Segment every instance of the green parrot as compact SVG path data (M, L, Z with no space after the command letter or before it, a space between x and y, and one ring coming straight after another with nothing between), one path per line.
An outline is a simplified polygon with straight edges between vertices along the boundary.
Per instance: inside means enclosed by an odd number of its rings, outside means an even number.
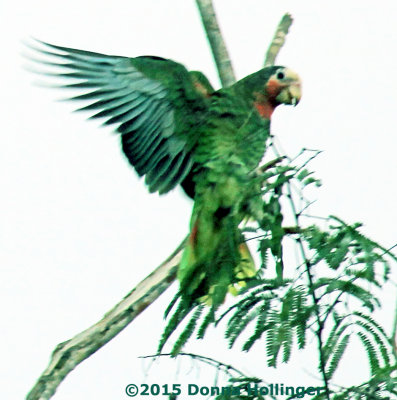
M265 152L270 132L270 119L275 108L280 104L297 105L301 96L301 84L298 75L287 67L273 66L264 68L225 88L214 90L206 77L200 72L187 70L184 66L171 60L153 56L130 57L112 56L53 45L38 41L38 45L29 46L40 57L31 59L49 68L44 74L69 79L68 83L59 87L81 90L80 94L70 97L71 100L89 101L89 104L79 109L96 111L90 118L103 118L105 125L114 125L121 138L122 151L139 176L143 176L150 192L166 193L180 185L194 201L189 236L178 271L181 297L192 304L204 301L216 306L223 302L227 293L256 273L253 261L239 228L241 222L250 216L250 202L254 195L260 196L252 178ZM55 72L52 67L65 72Z

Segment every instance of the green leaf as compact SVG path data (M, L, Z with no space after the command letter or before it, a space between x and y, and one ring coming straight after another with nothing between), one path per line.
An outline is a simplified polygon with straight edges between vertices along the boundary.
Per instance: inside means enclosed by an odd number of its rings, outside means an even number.
M199 319L201 315L203 310L203 306L202 305L198 307L197 307L188 323L186 324L185 328L175 343L171 353L172 356L176 356L192 335L196 327L198 319Z
M306 177L314 173L306 169L302 169L296 177L299 181L303 181Z
M328 362L328 367L326 373L328 379L331 379L335 371L338 366L343 355L346 349L349 342L350 336L351 335L347 334L343 336L341 340L339 340L337 345L332 353L332 356L329 363Z
M371 371L371 375L375 375L380 369L380 361L376 350L375 347L367 335L361 332L357 332L357 335L363 344L366 351L367 357L368 357Z

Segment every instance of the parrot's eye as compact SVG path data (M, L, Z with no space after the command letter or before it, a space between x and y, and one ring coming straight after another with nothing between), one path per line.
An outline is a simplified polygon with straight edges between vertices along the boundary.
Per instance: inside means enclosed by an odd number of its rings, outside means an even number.
M278 78L276 79L282 80L286 77L285 76L284 72L280 71L281 72L278 72L276 76Z

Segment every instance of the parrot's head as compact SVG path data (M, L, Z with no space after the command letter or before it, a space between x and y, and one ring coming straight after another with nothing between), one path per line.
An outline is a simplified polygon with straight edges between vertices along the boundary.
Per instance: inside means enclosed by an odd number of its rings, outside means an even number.
M271 67L266 67L251 76L255 76L255 81L253 93L254 99L254 105L262 117L269 119L277 106L283 104L296 106L299 102L301 98L301 82L297 73L286 67L278 66L273 66Z

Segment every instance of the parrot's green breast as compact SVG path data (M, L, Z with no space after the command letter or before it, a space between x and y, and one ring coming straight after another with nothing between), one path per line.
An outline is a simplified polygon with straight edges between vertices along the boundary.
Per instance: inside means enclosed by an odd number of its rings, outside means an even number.
M250 176L260 162L264 154L269 133L270 121L261 118L248 102L231 95L225 90L221 95L213 100L207 121L201 128L195 155L195 160L201 167L200 172L194 176L196 187L196 202L202 196L204 191L210 191L213 197L213 202L222 207L238 207L245 194L246 185L250 182Z

